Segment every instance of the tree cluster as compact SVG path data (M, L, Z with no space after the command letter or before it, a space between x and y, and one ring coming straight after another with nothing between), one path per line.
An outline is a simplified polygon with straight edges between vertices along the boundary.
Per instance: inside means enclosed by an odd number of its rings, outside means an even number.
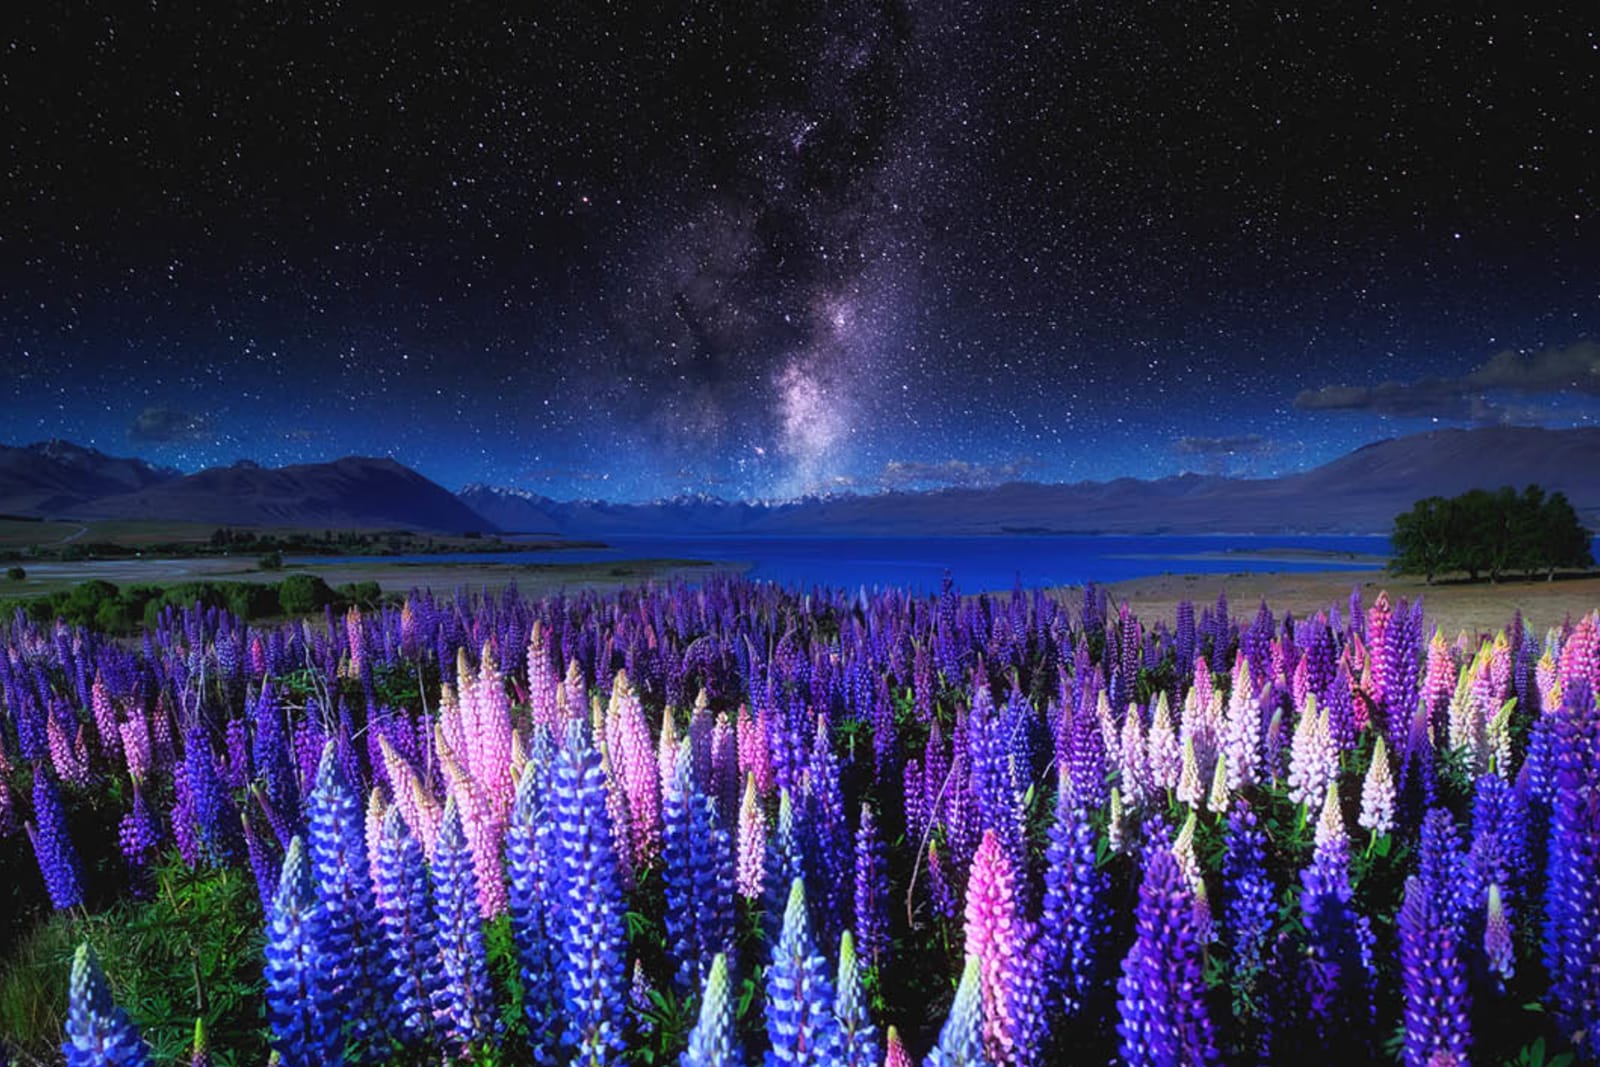
M1396 516L1391 537L1393 552L1390 569L1398 574L1422 574L1430 585L1439 574L1465 573L1473 582L1486 575L1491 582L1518 572L1530 577L1541 572L1550 580L1558 570L1594 567L1589 532L1580 524L1576 511L1562 492L1548 494L1538 485L1529 485L1520 493L1508 486L1493 492L1477 488L1450 499L1434 496L1417 502L1411 510Z

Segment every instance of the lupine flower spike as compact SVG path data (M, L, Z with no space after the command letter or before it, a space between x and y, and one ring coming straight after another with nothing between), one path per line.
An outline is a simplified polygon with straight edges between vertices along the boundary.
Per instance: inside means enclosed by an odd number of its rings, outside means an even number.
M689 1036L687 1048L680 1058L680 1067L742 1067L744 1060L734 1032L734 1018L727 955L719 952L713 960L705 982L698 1020Z
M66 1040L62 1047L68 1067L147 1067L151 1062L147 1047L123 1010L114 1004L109 986L96 956L87 944L79 944L71 970L66 1027Z

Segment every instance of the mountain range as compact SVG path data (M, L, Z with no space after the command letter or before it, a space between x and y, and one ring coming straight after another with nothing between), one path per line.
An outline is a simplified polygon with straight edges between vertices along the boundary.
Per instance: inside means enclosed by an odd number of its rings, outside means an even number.
M1535 483L1566 494L1590 528L1600 526L1600 429L1487 428L1442 430L1375 442L1312 470L1263 480L1189 474L1157 479L1070 483L1014 482L991 487L833 495L780 501L730 501L701 494L639 503L559 501L522 491L471 484L456 495L391 459L357 457L271 469L247 462L187 474L59 441L0 449L0 514L45 518L182 520L231 526L269 525L320 528L403 528L458 533L470 530L553 534L575 537L706 535L894 535L1041 533L1384 533L1395 516L1424 495L1452 496L1471 488Z

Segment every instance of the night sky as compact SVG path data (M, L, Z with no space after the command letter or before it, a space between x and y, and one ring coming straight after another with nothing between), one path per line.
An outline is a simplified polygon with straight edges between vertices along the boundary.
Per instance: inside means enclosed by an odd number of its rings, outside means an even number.
M564 497L635 499L693 491L731 497L1212 471L1259 475L1306 468L1374 439L1446 425L1600 422L1600 15L1594 6L1441 4L1299 5L772 2L610 4L549 0L509 17L492 5L441 4L421 16L357 4L27 4L10 13L0 43L0 442L64 438L190 470L247 458L270 464L389 454L453 489L475 480Z

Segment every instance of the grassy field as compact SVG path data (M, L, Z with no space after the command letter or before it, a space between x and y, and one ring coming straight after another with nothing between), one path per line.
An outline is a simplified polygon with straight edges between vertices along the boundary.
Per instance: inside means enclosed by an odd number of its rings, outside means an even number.
M0 519L0 549L22 549L30 546L56 544L81 533L85 526L81 522L35 521L15 519Z
M1569 617L1576 619L1600 606L1600 576L1589 575L1560 578L1553 582L1516 580L1490 583L1442 582L1428 587L1420 578L1396 577L1382 570L1303 573L1167 574L1108 585L1114 602L1128 601L1134 612L1144 618L1173 618L1177 602L1188 598L1200 606L1214 602L1219 592L1226 591L1232 614L1252 617L1263 598L1280 617L1287 610L1300 619L1336 603L1345 612L1352 589L1359 586L1364 604L1369 606L1381 591L1387 590L1391 602L1423 600L1428 633L1436 623L1452 639L1461 629L1471 633L1492 633L1508 624L1514 611L1520 609L1529 628L1538 635Z
M275 583L292 573L314 574L332 586L375 580L385 592L403 593L417 587L447 593L458 587L499 589L514 581L523 592L538 594L563 590L616 588L645 581L704 575L710 570L740 570L740 565L680 559L646 559L583 563L463 563L447 562L401 563L381 560L325 565L296 565L291 558L282 570L262 570L252 562L234 558L203 557L172 559L140 559L26 564L27 577L20 581L0 579L0 597L39 596L71 588L89 580L105 580L120 587L132 585L169 585L191 581L254 582Z

